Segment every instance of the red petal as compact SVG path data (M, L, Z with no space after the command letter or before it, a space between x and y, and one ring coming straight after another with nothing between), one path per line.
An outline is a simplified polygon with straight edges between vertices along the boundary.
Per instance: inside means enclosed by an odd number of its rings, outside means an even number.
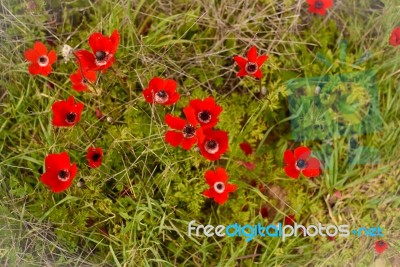
M290 150L286 150L284 153L284 161L286 165L294 165L295 163L294 155L292 151Z
M154 95L153 89L149 88L146 89L142 91L144 92L142 92L144 97L146 101L147 102L151 104L155 103L154 102L153 93Z
M216 196L216 192L212 189L214 188L212 188L205 190L203 193L203 195L210 198L214 198Z
M244 69L248 61L246 61L248 60L240 56L234 56L234 59L235 61L241 69Z
M220 130L216 130L218 131L215 131L215 138L219 145L219 150L221 153L225 153L228 149L228 140L229 142L228 132Z
M64 191L70 187L72 183L72 178L70 178L70 179L64 182L60 181L55 185L50 188L54 193L58 193Z
M35 42L34 46L34 50L36 50L37 51L39 55L47 55L47 49L45 45L41 42Z
M255 78L260 79L261 79L263 75L261 70L259 69L253 74L252 74Z
M29 61L34 62L36 62L40 56L40 55L36 50L32 49L28 49L24 54L26 59Z
M240 148L245 154L247 156L251 154L252 154L252 148L250 144L246 142L242 142L241 144L240 142Z
M257 61L257 48L254 46L252 46L249 50L247 54L247 57L249 62L253 62L256 63Z
M183 138L181 145L183 149L188 150L196 143L197 143L197 139L194 137L190 138Z
M309 148L301 146L301 147L296 148L294 151L294 155L295 161L302 160L307 160L311 154L311 150Z
M50 65L54 63L56 61L57 57L56 52L53 50L51 50L48 55L49 62L48 64Z
M57 172L45 172L45 173L41 175L40 180L41 182L50 187L51 187L56 185L58 181L58 176Z
M291 215L293 214L285 216L284 221L284 223L285 225L289 225L293 226L295 222L295 215Z
M101 51L111 53L114 47L112 42L111 42L110 38L107 37L98 32L94 33L89 37L89 44L92 49L94 55L97 51Z
M183 137L182 133L177 132L173 131L167 131L165 135L165 140L174 147L177 147L182 141L184 137Z
M293 178L296 179L299 177L300 171L297 170L294 165L288 165L290 166L285 166L284 169L286 173L288 176Z
M32 62L28 68L29 73L33 75L36 75L41 74L42 70L42 67L39 66L38 63L34 62L33 64Z
M171 79L168 79L164 81L164 87L163 89L169 93L171 94L176 91L177 86L177 82Z
M228 193L226 190L222 193L217 193L215 197L214 198L215 201L220 205L224 204L227 201L228 197Z
M180 98L180 94L175 92L175 94L174 92L171 96L170 94L168 101L163 104L163 105L167 106L165 105L172 105L176 103L179 99Z
M239 69L241 70L237 73L237 77L242 77L247 75L248 74L245 69Z
M114 30L110 37L110 39L113 44L113 46L110 53L115 54L120 42L120 36L118 30Z
M171 114L167 114L165 117L165 122L170 128L178 130L183 130L187 123L185 120L178 117L172 116Z
M306 168L302 171L303 175L307 177L315 177L319 175L320 173L320 163L318 159L314 158L310 158L307 163L307 164Z
M46 172L54 172L58 173L59 170L65 169L69 169L70 165L70 161L69 156L66 151L58 154L49 154L45 159L45 168Z
M263 64L268 58L268 56L266 55L261 55L263 56L259 56L257 60L257 63L258 67L261 67Z
M148 89L149 88L150 88L154 90L154 93L158 93L157 92L164 89L164 81L163 79L158 77L154 77L154 78L150 80L149 85Z
M86 50L79 50L75 52L75 54L76 56L81 69L84 71L97 69L97 67L95 63L95 56L90 52Z
M389 40L389 44L396 47L396 46L400 45L400 27L395 28L392 32Z
M231 184L226 184L226 188L225 191L229 193L232 193L236 191L237 189L237 185Z
M228 179L227 173L225 169L221 167L218 167L216 170L215 174L217 175L218 179L218 181L223 182L225 184L227 183Z
M83 74L84 78L85 78L91 82L95 82L97 78L97 73L94 71L86 71L88 72L83 72Z
M211 187L213 187L215 183L219 181L219 177L217 173L211 170L207 170L205 173L205 175L206 183Z
M53 116L52 126L70 126L65 121L65 117L67 113L66 103L67 102L63 100L55 102L52 106Z
M196 126L197 124L197 117L195 115L194 109L190 106L188 106L183 109L183 113L184 113L187 120L192 126Z

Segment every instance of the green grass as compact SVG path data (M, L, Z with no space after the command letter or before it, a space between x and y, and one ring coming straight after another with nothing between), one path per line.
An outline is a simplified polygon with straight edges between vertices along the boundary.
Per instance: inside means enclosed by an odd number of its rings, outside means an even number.
M308 14L306 1L285 0L167 1L77 1L58 2L2 0L0 4L0 113L0 263L7 266L400 266L399 180L400 148L400 71L399 49L388 45L389 35L398 22L400 7L396 0L366 1L355 0L337 1L326 17ZM379 164L349 164L349 138L340 135L320 141L295 142L291 137L288 104L289 91L287 81L297 78L329 76L368 70L375 71L382 128L367 135L352 135L359 145L378 148L380 155ZM334 242L322 237L292 237L283 242L277 238L258 238L248 243L242 238L192 237L187 236L187 224L192 220L205 224L267 224L281 222L287 214L294 214L300 224L350 224L353 228L379 226L384 229L384 239L390 247L378 257L373 248L375 237L337 237ZM217 128L229 131L229 152L216 163L209 162L196 152L173 148L164 142L165 113L179 114L192 98L205 98L211 94L224 109ZM64 44L88 50L87 38L98 30L109 36L114 29L119 29L121 40L113 69L101 74L94 93L78 93L72 90L68 76L77 68L73 61L64 63L60 51ZM40 181L46 154L68 151L73 162L78 162L79 172L70 189L60 194L53 194ZM282 168L283 152L301 145L308 145L324 163L323 175L311 180L303 178L296 180L287 177ZM143 100L142 91L154 75L178 80L181 99L175 107L152 107ZM46 38L54 41L58 59L49 77L29 76L23 52L32 47L35 40L41 40L50 48ZM230 178L239 188L222 207L200 195L207 188L203 173L218 166L226 167ZM72 94L86 105L79 125L71 129L52 128L51 104ZM252 44L270 57L263 67L264 78L260 81L236 78L237 67L231 57L245 54ZM98 169L88 169L84 153L91 144L105 149L104 164ZM247 159L238 147L242 141L250 142L257 152ZM255 162L257 168L251 172L238 164L238 160ZM323 123L325 118L305 113L305 119ZM268 207L269 217L264 219L258 214L262 206ZM342 56L340 42L347 40L347 57ZM98 107L108 119L101 121L94 115ZM321 55L334 64L328 66L316 58ZM363 63L354 64L368 52L371 57ZM340 191L341 199L331 198L336 191ZM365 103L370 103L355 93L354 97ZM252 186L254 180L265 189Z

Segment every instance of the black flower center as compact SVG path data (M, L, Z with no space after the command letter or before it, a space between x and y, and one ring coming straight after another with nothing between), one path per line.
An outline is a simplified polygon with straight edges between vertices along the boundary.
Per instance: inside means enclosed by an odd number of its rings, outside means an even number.
M215 140L211 140L207 142L207 146L209 149L213 149L217 147L218 144L217 143Z
M61 169L58 173L58 179L64 182L68 180L70 178L70 174L69 170L63 169L62 171Z
M305 160L299 160L296 162L296 166L300 169L304 169L306 166L307 165Z
M245 67L246 72L250 74L252 74L256 72L258 67L256 63L252 62L248 62Z
M191 138L195 136L195 128L191 125L190 124L186 125L183 129L183 136L186 138Z
M206 123L210 122L211 118L211 113L209 111L205 110L202 111L198 113L198 118L201 122Z
M378 246L384 246L385 244L385 242L383 241L378 241L377 245L378 243Z
M220 182L218 182L214 184L214 188L217 193L221 193L224 192L225 187L224 183Z
M218 142L217 142L214 140L210 140L205 143L205 147L204 147L207 152L211 154L215 154L218 151L219 147Z
M95 56L98 61L100 61L104 60L106 56L106 52L102 51L96 51Z
M92 158L93 161L96 162L100 159L101 156L100 153L94 153L91 158Z
M165 90L161 90L157 92L155 96L155 101L158 103L164 103L169 100L167 99L169 98L168 94Z
M75 122L77 115L77 114L73 112L69 112L66 116L65 121L69 124L73 124Z
M323 5L323 1L316 1L315 4L315 8L319 9L323 8L324 4Z
M38 59L38 64L43 67L44 66L46 66L47 65L49 60L48 61L48 57L43 55L44 56L40 56Z

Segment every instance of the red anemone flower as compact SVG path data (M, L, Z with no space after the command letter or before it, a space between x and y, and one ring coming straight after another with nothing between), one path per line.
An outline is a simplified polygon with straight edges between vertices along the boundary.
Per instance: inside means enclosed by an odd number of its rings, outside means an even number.
M331 8L333 5L333 0L307 0L308 5L309 3L309 7L308 9L310 13L316 13L321 15L325 15L326 13L326 9Z
M261 79L262 77L262 73L260 69L260 68L264 62L268 59L268 55L264 55L258 56L257 53L257 48L253 45L248 52L247 55L247 59L240 56L234 56L234 59L239 66L240 70L237 74L238 78L247 75L251 75L257 79Z
M86 157L88 161L88 165L92 168L98 168L102 163L103 152L102 148L89 147L87 151L87 153Z
M285 151L284 156L284 161L286 166L283 168L288 176L297 179L300 173L307 177L317 177L320 173L320 161L316 158L309 158L311 154L311 150L306 147L299 147L294 150L294 153L290 150Z
M177 84L175 80L169 79L164 80L159 77L155 77L149 81L149 87L142 91L146 101L151 104L156 103L166 106L175 104L179 99L180 95L176 91Z
M247 142L244 142L240 143L240 148L245 154L247 156L251 154L252 154L253 150L252 152L252 149L251 145Z
M284 225L289 225L293 226L295 222L295 215L291 214L286 216L285 215L284 221Z
M213 161L218 160L221 156L223 154L228 150L228 133L224 131L220 130L214 130L210 128L204 130L204 139L200 142L199 143L199 148L202 155L206 158Z
M219 120L218 117L221 112L224 109L215 103L215 101L213 97L209 97L203 100L203 101L199 99L195 99L190 101L190 106L194 109L196 118L197 120L200 124L203 129L210 128L214 126L218 123Z
M172 114L167 114L165 118L165 123L171 128L175 131L170 130L166 132L165 139L168 143L175 147L181 145L182 149L188 150L196 143L201 141L204 137L203 136L202 128L196 129L197 123L194 113L194 111L191 107L187 107L183 109L183 111L186 117L186 120L170 115Z
M231 184L228 183L228 177L225 169L218 167L215 172L210 170L206 171L205 175L206 181L210 188L204 191L203 195L210 198L214 198L217 203L221 205L225 203L228 198L228 194L235 191L237 189L237 185Z
M52 69L51 65L56 61L57 55L56 57L56 52L52 49L48 54L47 51L48 51L45 45L41 42L35 42L34 47L33 49L28 49L25 53L25 57L28 61L32 62L31 63L28 70L30 74L35 75L41 74L42 75L47 76L51 73Z
M49 187L51 191L57 193L65 190L71 186L73 180L77 173L77 168L76 163L71 164L69 156L67 152L63 152L59 154L49 154L45 159L45 174L44 172L39 180Z
M259 212L262 217L263 218L267 218L269 214L268 212L268 208L265 206L261 207L261 208Z
M379 254L383 253L386 249L387 249L388 245L387 243L381 240L377 240L379 241L376 241L374 247L376 252Z
M52 122L53 126L66 127L71 127L78 123L80 119L82 110L83 110L84 106L82 103L75 103L74 97L70 96L67 100L63 100L55 102L52 106L53 116L53 120Z
M110 37L105 36L98 32L92 34L89 38L89 44L92 50L92 52L85 50L79 50L75 52L75 54L79 62L81 68L85 71L104 71L108 69L114 63L115 59L115 54L119 45L120 41L120 36L118 31L114 30Z
M70 79L73 85L73 89L78 92L81 92L87 90L88 81L92 82L92 83L96 81L96 72L94 71L87 71L85 72L80 69L79 68L76 72L70 75Z
M395 47L400 45L400 27L395 28L392 32L391 35L389 42L390 44L391 45Z

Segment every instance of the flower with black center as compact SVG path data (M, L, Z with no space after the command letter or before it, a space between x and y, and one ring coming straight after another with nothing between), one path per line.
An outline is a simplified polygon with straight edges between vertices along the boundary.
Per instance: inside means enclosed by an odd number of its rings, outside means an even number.
M165 140L170 144L175 147L180 145L183 149L188 150L195 144L199 142L204 138L202 128L197 127L198 124L194 114L194 110L190 106L183 109L183 111L186 117L186 120L178 117L173 116L170 114L166 114L165 121L168 126L174 130L168 130L165 135Z
M45 159L45 174L44 172L39 180L50 188L50 190L56 193L61 192L65 190L71 186L73 180L77 173L77 168L76 163L71 164L69 156L67 152L63 152L59 154L49 154Z
M210 128L214 126L218 123L218 117L221 112L224 109L215 103L215 101L213 97L209 97L203 100L197 99L190 100L189 104L194 110L197 121L198 121L203 129Z
M307 2L309 5L308 11L311 13L316 13L320 15L325 15L326 13L326 9L331 8L333 5L333 0L307 0Z
M48 54L48 51L46 47L43 43L39 42L35 42L33 49L28 49L25 53L25 58L29 61L31 62L28 69L30 74L35 75L39 75L47 76L51 73L52 69L51 65L55 62L57 58L55 50L51 50Z
M394 46L395 47L400 45L400 27L396 27L392 32L389 40L390 45Z
M118 31L114 30L110 37L105 36L98 32L92 34L89 38L89 44L92 50L92 52L85 50L79 50L75 52L75 54L82 70L87 71L106 71L115 61L115 54L119 45L120 41L120 36Z
M239 72L237 74L238 78L246 75L250 75L258 79L261 79L263 75L262 74L261 69L260 69L263 63L268 59L268 55L264 55L258 56L257 49L254 45L249 50L247 54L247 59L240 56L234 56L234 59L239 66L240 68Z
M284 160L285 164L284 169L287 175L290 177L297 179L301 172L305 176L310 178L318 176L320 173L320 161L315 157L310 158L311 150L306 147L299 147L294 150L294 153L290 150L285 151L284 156Z
M201 154L206 158L213 161L220 159L221 155L225 153L228 149L228 133L224 131L220 130L214 130L210 128L206 129L204 129L204 137L202 141L198 144L200 151Z
M52 106L53 116L53 120L52 122L53 126L64 127L71 127L78 123L80 119L82 110L83 110L84 106L82 103L75 103L74 97L70 96L67 100L63 100L55 102Z
M89 147L87 151L87 153L86 157L88 161L88 165L92 168L98 168L102 163L103 152L102 148Z
M374 247L375 251L379 254L383 253L387 248L388 246L388 244L382 240L378 240L377 242L376 240Z
M143 94L146 101L151 104L155 103L160 104L166 106L175 104L179 99L180 95L176 92L177 84L175 80L169 79L163 79L159 77L155 77L150 80L149 85L146 89L143 90Z
M203 195L207 197L212 198L220 205L224 204L228 198L228 194L233 192L237 190L237 185L232 184L228 183L228 177L225 169L218 167L215 172L211 170L206 171L205 175L206 183L211 187L204 191Z
M70 75L70 79L72 83L73 87L74 90L78 92L86 91L88 87L88 82L92 82L92 83L96 81L96 72L94 71L84 71L80 69L79 68L76 72Z

